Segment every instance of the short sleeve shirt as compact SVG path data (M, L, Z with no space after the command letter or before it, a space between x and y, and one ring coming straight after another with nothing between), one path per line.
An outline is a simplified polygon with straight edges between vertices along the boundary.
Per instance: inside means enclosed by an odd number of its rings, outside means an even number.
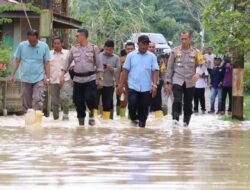
M14 56L15 58L20 60L21 61L20 74L20 78L22 82L33 83L39 82L45 78L45 72L44 63L45 61L49 61L51 57L50 54L49 48L47 44L41 41L37 41L39 42L33 48L28 41L24 41L19 44Z
M150 91L152 88L152 71L159 70L159 65L158 65L156 56L152 53L148 51L142 55L137 49L129 54L128 55L126 59L125 63L123 67L124 69L128 70L129 74L128 75L128 84L129 88L139 92L143 92Z

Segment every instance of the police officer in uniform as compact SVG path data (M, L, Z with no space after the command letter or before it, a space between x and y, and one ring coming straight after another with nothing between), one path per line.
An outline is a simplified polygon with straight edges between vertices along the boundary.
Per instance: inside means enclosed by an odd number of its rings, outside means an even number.
M94 109L97 96L97 88L103 88L103 65L100 60L98 53L98 48L88 42L88 31L85 29L78 29L76 36L77 44L73 46L70 50L67 58L62 69L62 73L60 79L61 86L64 81L64 75L68 70L73 60L75 65L70 72L73 79L73 100L76 108L78 121L79 121L79 125L84 125L84 121L86 114L86 108L85 104L87 104L89 111L90 109L89 118L89 125L95 125L94 114ZM99 79L96 86L96 77L97 79L96 73Z
M200 51L191 47L191 43L192 37L190 31L183 31L180 36L181 46L177 47L171 52L167 68L167 73L165 79L165 91L168 93L172 91L174 96L174 101L172 107L173 126L177 124L179 120L179 117L182 111L182 102L184 99L184 119L183 117L184 126L188 126L191 118L192 112L192 102L194 94L195 86L196 82L203 73L196 73L196 65L204 64L203 57Z

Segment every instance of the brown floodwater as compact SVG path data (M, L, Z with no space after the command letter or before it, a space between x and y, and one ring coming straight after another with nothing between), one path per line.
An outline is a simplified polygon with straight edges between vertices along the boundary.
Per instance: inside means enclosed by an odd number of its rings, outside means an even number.
M189 129L181 126L173 128L171 124L170 115L162 120L157 120L151 115L148 121L146 129L134 128L127 119L120 119L116 117L114 121L104 122L97 117L97 125L93 127L87 126L78 128L75 113L71 113L69 121L54 121L50 118L44 118L41 128L24 128L23 116L16 116L0 117L0 189L26 190L31 189L105 189L179 189L200 190L209 189L250 189L250 122L238 122L234 123L218 120L217 116L205 115L193 116Z

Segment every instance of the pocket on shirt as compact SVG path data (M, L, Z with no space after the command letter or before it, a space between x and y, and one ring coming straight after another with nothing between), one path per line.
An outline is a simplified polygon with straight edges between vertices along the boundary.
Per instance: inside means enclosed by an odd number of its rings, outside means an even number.
M94 54L93 52L87 52L85 53L87 62L91 62L89 63L93 62L93 58Z
M178 67L182 68L183 66L184 65L180 62L178 62L176 63L177 67Z
M77 53L73 53L74 60L75 62L79 62L80 60L81 55L80 52L75 52Z

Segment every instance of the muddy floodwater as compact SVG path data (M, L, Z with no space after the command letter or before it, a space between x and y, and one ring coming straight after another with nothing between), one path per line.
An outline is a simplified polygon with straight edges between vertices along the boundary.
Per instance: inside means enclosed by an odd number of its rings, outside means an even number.
M83 189L165 189L186 189L190 190L219 189L231 190L242 189L250 189L250 122L230 122L218 120L217 116L205 115L194 115L189 128L179 126L172 129L169 115L162 120L155 120L151 114L145 129L133 127L127 119L115 118L115 121L104 122L97 117L97 125L93 127L87 126L78 128L75 113L71 113L69 121L54 121L50 118L43 118L42 128L25 128L23 116L16 116L0 117L0 189L26 190L31 189L70 189L74 190Z

